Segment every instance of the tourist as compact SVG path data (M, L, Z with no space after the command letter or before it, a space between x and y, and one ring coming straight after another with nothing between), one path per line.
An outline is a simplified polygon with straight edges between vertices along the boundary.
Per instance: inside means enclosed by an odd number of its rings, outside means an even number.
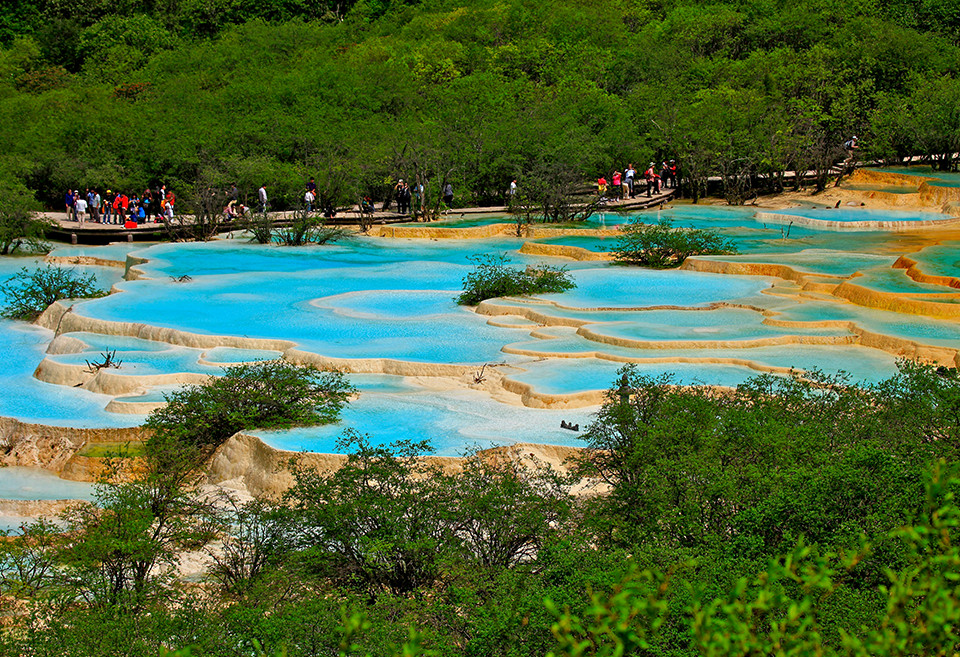
M418 182L412 186L413 200L413 211L420 214L423 210L423 185Z
M75 191L76 198L74 205L76 215L76 219L81 226L83 225L87 208L87 203L86 199L79 195L79 190Z
M619 199L621 194L622 188L621 174L619 170L615 170L612 176L612 194L615 199Z
M108 189L103 198L102 209L102 218L105 224L112 224L112 212L114 196L111 190Z
M509 187L508 194L511 202L516 195L517 191L517 182L515 178L511 182Z
M100 194L94 189L94 204L91 213L95 213L95 220L99 222L99 223L103 223L102 218L100 214L100 210L102 203L102 199Z
M128 207L129 211L128 216L128 220L139 223L138 221L140 200L136 194L131 198L129 200Z
M598 180L598 192L601 198L604 197L607 190L607 181L605 177L601 176Z
M313 190L311 190L308 183L304 197L304 201L306 206L306 212L310 213L312 210L312 206L315 200L315 195Z
M668 164L668 180L670 187L675 189L677 186L677 171L678 169L675 160L671 159Z
M264 183L258 190L258 195L261 207L261 212L266 214L268 209L268 198L266 186Z
M634 197L634 181L636 174L633 163L630 163L625 171L625 181L626 191L631 199Z
M239 192L237 187L235 183L231 183L231 187L229 193L229 200L235 204L239 199Z
M659 179L659 175L654 171L655 164L654 162L650 162L644 174L644 178L647 184L647 198L651 197L653 193L660 194Z
M452 185L450 182L447 182L444 188L443 193L443 201L448 207L452 205L452 203L454 196Z
M305 188L315 196L313 197L316 198L316 186L314 177L311 177Z
M403 179L398 179L398 181L394 187L394 199L396 202L398 214L404 214L405 210L403 200L404 195L403 191L405 184Z
M143 210L144 220L148 220L154 210L154 206L152 196L152 191L148 188L146 188L141 197L141 209Z
M75 197L72 190L68 189L65 195L65 199L66 217L67 220L75 220Z
M97 206L95 202L96 198L95 193L93 189L88 188L86 192L85 200L87 201L87 206L89 215L91 222L96 222L97 220L96 210Z

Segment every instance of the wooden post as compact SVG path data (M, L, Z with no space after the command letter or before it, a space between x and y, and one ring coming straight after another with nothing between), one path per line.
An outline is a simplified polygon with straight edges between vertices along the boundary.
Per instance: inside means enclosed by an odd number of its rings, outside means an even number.
M71 233L71 244L73 245L77 245L78 243L77 233Z

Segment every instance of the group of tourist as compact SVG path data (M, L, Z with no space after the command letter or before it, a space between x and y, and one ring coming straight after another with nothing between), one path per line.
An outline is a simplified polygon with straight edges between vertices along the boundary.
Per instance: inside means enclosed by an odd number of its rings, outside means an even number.
M417 212L422 212L425 196L425 192L423 184L417 183L412 186L400 178L393 188L397 211L400 214L406 214L412 211ZM442 192L442 197L444 204L448 207L452 205L454 196L452 184L449 182L445 182Z
M659 194L663 188L676 188L677 184L678 168L674 159L664 160L658 168L654 162L650 162L647 168L642 175L642 182L637 183L637 172L632 163L628 165L622 173L618 170L613 171L609 185L605 176L601 176L598 180L598 191L601 197L615 199L632 198L642 193L642 189L645 184L647 198L655 194Z
M149 221L160 222L163 217L173 219L176 199L174 192L167 190L164 184L155 189L146 188L140 195L134 193L130 196L122 192L115 193L108 189L102 196L96 188L87 188L84 194L77 190L67 190L64 198L67 219L83 224L87 220L95 223L123 225L127 222L143 223Z

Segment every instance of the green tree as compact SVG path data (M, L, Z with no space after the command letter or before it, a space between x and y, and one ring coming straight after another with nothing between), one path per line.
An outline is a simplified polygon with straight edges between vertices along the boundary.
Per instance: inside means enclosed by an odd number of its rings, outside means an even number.
M51 249L44 241L45 231L53 223L38 216L35 211L39 209L32 192L21 182L15 178L4 177L0 182L0 255L8 255L21 249L44 253Z
M505 254L473 256L474 268L463 280L463 291L457 298L457 303L463 305L475 305L486 299L504 296L528 295L540 293L560 293L576 287L565 267L555 267L548 265L529 266L524 270L511 267L506 264L509 260Z
M421 458L429 446L421 442L397 441L388 446L373 446L366 436L349 431L337 443L338 449L349 452L347 462L336 471L326 474L302 467L295 469L295 483L286 497L300 515L300 539L314 563L327 576L345 584L355 579L373 596L380 593L407 594L429 587L440 575L441 563L450 554L451 534L446 500L439 485L439 470Z
M312 367L295 365L279 359L229 367L222 376L212 378L204 385L186 386L166 396L166 404L151 413L144 425L154 436L151 440L172 439L186 447L194 447L204 451L215 447L240 430L256 428L264 429L314 425L336 422L344 405L355 391L341 372L322 372Z
M646 224L638 220L633 220L622 226L618 240L613 249L614 258L620 263L656 268L679 267L689 256L736 253L736 248L732 241L712 229L674 228L671 219L661 219L655 224Z
M72 269L51 265L31 271L24 268L3 283L0 289L6 300L6 305L3 311L4 316L18 319L31 320L37 317L49 306L58 300L67 299L92 298L104 296L105 292L96 287L94 274L82 275Z

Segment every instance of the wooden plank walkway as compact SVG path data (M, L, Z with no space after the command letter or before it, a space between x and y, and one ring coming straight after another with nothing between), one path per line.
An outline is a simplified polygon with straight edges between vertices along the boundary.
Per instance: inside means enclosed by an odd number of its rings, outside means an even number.
M47 239L76 244L105 244L113 242L157 241L169 238L169 232L163 223L143 223L134 228L128 228L115 224L103 224L87 220L82 224L68 219L65 212L43 212L43 216L53 221L55 226L46 232ZM631 199L610 199L599 206L598 211L631 212L661 206L676 196L677 189L666 189L649 197L638 195ZM504 215L509 213L506 206L456 208L444 213L445 218L485 215ZM392 212L376 211L373 216L372 224L388 224L414 222L409 215ZM329 225L351 226L360 224L360 214L354 209L339 212L335 218L325 222ZM220 232L240 229L235 222L222 222ZM280 225L285 222L286 212L274 213Z

